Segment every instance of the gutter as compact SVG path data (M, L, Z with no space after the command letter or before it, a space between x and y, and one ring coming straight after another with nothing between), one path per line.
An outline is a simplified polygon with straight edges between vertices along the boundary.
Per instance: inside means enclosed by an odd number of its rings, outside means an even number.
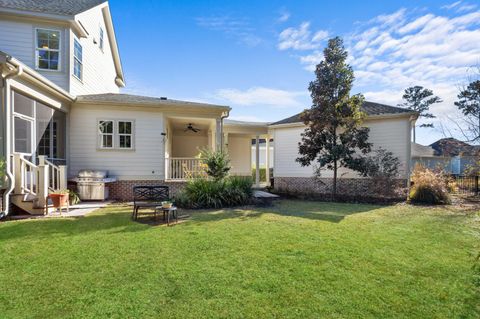
M71 102L75 100L75 97L38 73L22 63L13 57L5 53L0 51L0 58L1 56L0 64L5 62L11 65L16 68L22 68L22 73L18 75L22 75L29 76L30 80L34 80L36 85L38 85L43 89L49 91L55 95L58 95L62 97Z
M9 85L8 80L16 77L21 75L24 71L23 66L17 65L15 69L9 73L4 76L2 80L3 88L3 95L1 108L5 115L5 123L3 132L4 140L3 139L5 154L5 169L7 180L7 189L2 196L3 196L3 209L0 213L0 219L4 218L9 214L10 204L10 195L14 189L15 185L14 177L11 171L11 148L10 137L12 121L11 114L11 108L9 104ZM9 57L2 56L1 62L5 62L9 60Z

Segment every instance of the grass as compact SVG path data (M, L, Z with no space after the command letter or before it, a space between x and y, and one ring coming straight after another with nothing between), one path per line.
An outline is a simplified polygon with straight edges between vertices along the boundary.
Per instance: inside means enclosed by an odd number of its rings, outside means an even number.
M369 205L338 204L296 201L281 201L271 208L250 210L236 209L194 212L191 219L174 227L152 226L131 221L129 207L112 206L81 219L60 219L7 222L0 224L0 318L130 318L135 317L168 318L478 318L480 314L480 275L473 265L480 248L480 214L476 213L407 206L382 207Z

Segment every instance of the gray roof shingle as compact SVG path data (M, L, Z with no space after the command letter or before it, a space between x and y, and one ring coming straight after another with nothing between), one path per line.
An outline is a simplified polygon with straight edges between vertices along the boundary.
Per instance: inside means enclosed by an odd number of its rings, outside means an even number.
M471 145L462 141L460 141L454 138L443 138L433 143L429 146L435 151L434 155L441 156L447 156L451 157L458 156L477 156L480 152L480 147L476 145Z
M157 106L167 105L171 106L172 104L181 106L204 107L210 108L229 109L229 106L218 105L203 103L168 99L164 97L154 97L117 93L106 93L102 94L82 95L77 96L77 102L107 103L130 104L139 104Z
M387 114L415 113L410 110L378 103L365 101L361 108L368 116L382 115ZM273 125L296 123L302 122L300 118L301 112L292 116L276 122L270 124Z
M107 1L108 0L0 0L0 7L11 9L21 10L33 12L38 12L43 13L65 15L75 15L85 11Z

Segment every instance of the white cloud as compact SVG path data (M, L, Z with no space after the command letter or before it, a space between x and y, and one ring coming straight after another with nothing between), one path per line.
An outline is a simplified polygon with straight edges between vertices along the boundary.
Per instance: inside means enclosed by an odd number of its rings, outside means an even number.
M283 50L291 49L296 50L308 50L315 49L320 47L322 41L328 37L328 32L324 30L318 30L312 36L312 32L310 29L310 22L303 22L298 28L290 27L284 30L279 34L279 38L278 49Z
M209 30L220 32L224 34L229 37L234 38L245 45L253 47L259 45L263 40L259 36L255 34L255 28L253 28L248 18L242 18L234 17L227 15L221 16L197 17L196 20L198 26L205 28Z
M269 121L265 121L260 118L256 116L248 115L232 115L227 118L230 120L242 121L251 122L267 122Z
M445 5L440 8L444 9L449 10L454 8L458 6L463 2L461 1L457 1L448 5Z
M249 106L268 106L280 108L293 107L300 107L304 105L299 99L303 97L307 96L307 92L298 92L262 87L253 87L246 90L241 90L229 88L225 89L220 89L215 92L212 97L217 100L225 102L230 105Z
M442 9L451 10L453 9L454 10L459 13L473 10L477 8L477 5L473 4L471 4L461 1L457 1L455 2L441 7Z
M291 15L287 10L283 9L281 10L280 11L280 15L277 20L277 22L282 23L288 21Z
M427 13L420 16L413 12L404 11L400 14L385 15L367 22L347 39L349 53L353 58L349 60L354 69L356 78L355 90L363 92L367 99L392 105L400 103L404 88L414 85L420 85L433 90L435 94L442 98L444 102L434 106L430 109L439 118L435 121L443 121L447 115L451 116L459 113L454 105L459 85L466 81L468 68L480 62L480 11L468 12L458 9L466 3L459 1L443 9L454 10L455 14L446 16ZM304 64L313 61L303 60ZM393 23L396 27L392 28Z

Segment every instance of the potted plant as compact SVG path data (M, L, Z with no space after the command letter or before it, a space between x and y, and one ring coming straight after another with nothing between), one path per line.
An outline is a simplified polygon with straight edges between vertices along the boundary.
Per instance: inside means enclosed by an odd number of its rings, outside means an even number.
M162 204L162 208L167 209L168 209L172 208L173 204L173 202L171 201L162 201L161 204Z
M70 193L69 190L59 190L49 194L49 197L52 201L53 206L56 208L58 208L63 207L68 205L69 197Z

